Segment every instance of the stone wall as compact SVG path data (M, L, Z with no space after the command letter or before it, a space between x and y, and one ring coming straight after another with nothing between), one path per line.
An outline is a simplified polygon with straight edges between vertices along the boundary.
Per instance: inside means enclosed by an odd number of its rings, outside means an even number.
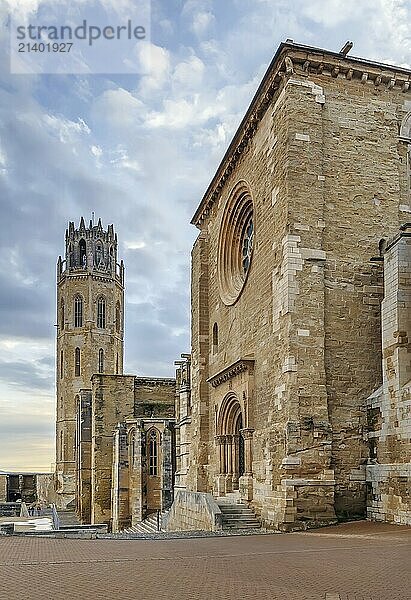
M175 498L169 514L163 517L162 524L162 528L168 531L195 531L199 530L214 531L218 531L222 529L221 511L211 494L191 492L183 490L177 490Z
M366 514L365 464L369 453L363 430L366 425L365 400L381 382L380 305L383 290L381 265L369 261L378 254L380 240L394 235L409 210L405 151L399 143L399 124L410 107L408 87L379 85L377 75L360 75L350 61L321 54L315 59L305 50L290 49L284 64L279 60L262 85L273 85L275 91L252 102L266 102L263 110L249 111L236 136L239 145L230 149L193 220L201 230L192 254L192 458L187 481L188 489L222 493L216 487L221 466L219 442L217 432L219 415L227 394L236 393L246 424L252 431L252 495L247 496L266 524L277 527L283 523L328 522L340 518ZM233 304L222 301L218 269L224 213L239 182L248 189L253 203L255 231L252 261L242 292ZM205 383L240 360L254 359L254 393L249 395L234 370L220 386ZM215 323L219 334L218 348L211 342Z
M91 468L91 522L109 524L111 519L111 500L113 449L113 435L118 423L133 415L134 409L134 376L94 375L92 379L92 392L93 396L92 409L92 445Z
M142 418L145 417L157 417L170 418L174 417L175 411L175 378L161 378L135 377L135 395L134 416Z
M123 433L118 432L118 438L114 446L117 454L113 455L113 445L114 435L119 423L123 424L130 423L137 417L143 422L149 423L157 418L162 422L161 430L165 427L162 419L174 417L175 387L175 380L171 378L144 378L132 376L94 375L92 379L92 410L91 479L91 523L111 523L112 498L116 505L115 527L120 527L135 519L140 520L145 516L143 492L145 474L141 471L142 463L135 462L129 467L129 456L128 427L125 438ZM164 495L171 494L172 461L170 448L167 452L167 468L163 471L168 483L164 486ZM168 432L163 442L168 446ZM115 473L116 480L111 479Z
M401 227L401 232L387 247L384 257L384 273L385 291L382 309L383 385L369 397L367 404L368 414L368 438L370 446L370 457L366 471L368 490L368 501L367 516L372 519L398 523L411 524L411 356L411 225Z
M208 362L210 326L209 313L209 268L208 241L207 231L203 231L199 236L194 245L192 252L191 285L191 335L192 345L191 380L192 400L191 423L189 428L190 442L190 462L187 475L182 480L189 490L202 491L210 490L208 471L210 435L209 426L210 415L209 396L209 386L206 380L209 375Z
M43 506L48 506L51 504L57 504L58 500L58 495L55 488L55 473L48 473L44 474L36 474L36 493L38 502Z
M176 467L174 489L185 489L190 461L191 429L191 356L187 354L182 355L183 360L177 361L178 368L176 370L176 425L175 430L176 434L176 438L175 442L176 446Z
M76 509L80 519L83 524L91 523L91 463L92 441L92 394L91 390L80 390L79 399L77 406L76 451Z
M0 502L7 502L7 475L3 474L0 474Z

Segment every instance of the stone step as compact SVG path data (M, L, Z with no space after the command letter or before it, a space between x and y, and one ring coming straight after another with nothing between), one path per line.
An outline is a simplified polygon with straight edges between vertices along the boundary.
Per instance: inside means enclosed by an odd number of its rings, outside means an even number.
M219 505L221 512L225 514L254 514L252 510L248 507L247 506L235 505Z
M216 501L222 513L222 526L223 530L259 529L261 525L252 509L246 504L241 502L238 495L234 493L226 496L223 498L217 498ZM233 503L233 494L235 496L235 500Z
M141 522L136 524L129 528L123 530L123 533L154 533L158 532L157 523L157 514L151 515Z
M58 516L60 524L60 526L66 526L64 527L73 526L77 526L81 525L81 523L77 515L74 511L60 510L58 512Z
M235 530L247 530L252 529L252 530L261 528L261 526L259 522L255 522L257 523L235 523L225 524L223 525L223 529L224 531Z
M254 522L258 523L259 522L254 515L236 515L234 516L229 516L231 517L223 516L222 518L223 522L227 523L236 522L240 523L247 522Z

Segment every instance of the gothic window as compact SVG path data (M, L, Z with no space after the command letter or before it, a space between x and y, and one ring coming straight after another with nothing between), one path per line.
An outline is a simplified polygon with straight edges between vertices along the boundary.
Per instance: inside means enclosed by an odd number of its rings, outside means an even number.
M98 267L103 258L103 253L102 246L101 242L97 242L96 249L96 266Z
M98 370L99 373L103 373L104 371L104 353L103 349L100 349L99 351Z
M61 350L60 355L60 378L63 379L64 373L64 369L63 354L63 350Z
M121 315L120 304L118 301L116 304L116 332L119 333L120 333L121 327Z
M75 350L75 375L76 377L80 376L81 370L81 353L79 348L77 347Z
M105 299L102 295L98 300L97 303L97 326L98 328L102 328L104 329L106 325L106 303Z
M84 239L81 239L79 243L79 251L80 267L84 267L84 269L87 265L86 243Z
M82 327L83 325L83 300L81 296L80 295L76 295L74 299L74 326L77 327Z
M148 443L148 457L149 475L154 476L158 476L158 464L159 436L158 432L154 427L147 433Z
M60 314L60 324L61 330L64 330L65 320L65 306L63 298L61 301Z
M120 373L119 372L119 357L117 352L116 359L116 374Z
M255 223L252 197L248 187L244 181L240 181L235 187L225 206L219 236L218 265L218 277L219 289L221 298L226 305L232 305L236 302L242 291L247 279L251 266L254 243Z
M218 351L218 327L217 323L214 323L213 327L212 340L212 351L213 353L217 353Z

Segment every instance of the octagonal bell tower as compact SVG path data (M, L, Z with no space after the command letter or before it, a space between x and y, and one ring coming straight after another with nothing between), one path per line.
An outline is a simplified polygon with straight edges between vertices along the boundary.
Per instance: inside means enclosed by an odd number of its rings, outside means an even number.
M57 333L56 356L57 408L56 435L56 470L57 490L60 495L60 506L64 507L75 497L76 481L76 458L75 454L76 432L76 415L80 389L90 389L92 375L96 373L123 374L124 322L124 264L117 262L117 237L111 224L105 232L99 219L97 226L90 221L88 229L82 217L78 229L70 221L65 240L65 260L60 255L57 265Z

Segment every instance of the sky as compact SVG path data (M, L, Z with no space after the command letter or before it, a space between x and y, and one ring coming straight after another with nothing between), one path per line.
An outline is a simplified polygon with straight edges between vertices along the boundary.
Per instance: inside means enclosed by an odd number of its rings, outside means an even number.
M35 17L37 10L66 13L69 6L91 15L97 6L124 19L135 12L137 0L0 0L0 17L3 25L0 37L0 285L0 470L50 471L54 460L55 376L55 266L58 256L64 253L64 235L68 222L100 216L105 227L113 222L119 238L119 256L126 264L125 373L155 376L174 376L173 361L190 349L189 320L190 251L198 231L189 223L279 43L289 37L297 42L338 51L347 40L355 42L351 55L409 67L411 62L411 0L152 0L151 10L150 66L140 75L11 74L6 23L10 14L16 18Z

